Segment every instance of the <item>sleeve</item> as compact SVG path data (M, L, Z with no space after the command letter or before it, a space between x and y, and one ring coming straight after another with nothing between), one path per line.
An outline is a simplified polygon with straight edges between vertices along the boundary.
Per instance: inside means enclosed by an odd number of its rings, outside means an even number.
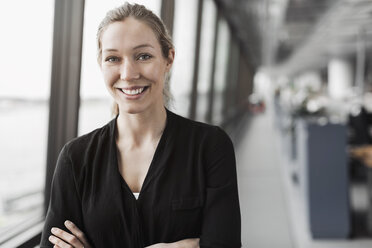
M71 161L68 155L68 150L65 145L59 155L51 186L51 193L49 205L43 230L40 245L41 248L48 247L53 247L52 243L49 242L48 238L51 234L51 227L57 227L66 231L67 231L64 225L64 220L70 220L83 230L83 226L81 206L81 200L78 194Z
M236 248L241 247L241 221L237 182L235 155L232 142L226 133L218 127L216 132L207 148L206 161L206 177L207 182L206 195L203 213L203 219L202 230L200 240L200 248Z

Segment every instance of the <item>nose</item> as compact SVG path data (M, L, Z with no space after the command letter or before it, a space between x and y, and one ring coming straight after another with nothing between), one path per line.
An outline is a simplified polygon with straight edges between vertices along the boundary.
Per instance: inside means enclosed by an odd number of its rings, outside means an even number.
M138 79L140 75L137 65L133 62L129 60L127 60L123 62L120 68L120 76L121 80L125 81L129 81L133 80Z

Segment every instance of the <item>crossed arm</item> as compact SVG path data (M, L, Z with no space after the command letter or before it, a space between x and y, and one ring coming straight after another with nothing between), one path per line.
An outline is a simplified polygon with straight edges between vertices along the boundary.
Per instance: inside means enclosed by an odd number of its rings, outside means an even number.
M49 241L54 244L54 248L92 248L92 247L87 240L83 232L72 222L67 220L64 224L71 233L69 233L61 229L54 227L51 230L52 235L49 236ZM145 248L199 248L199 238L194 239L187 239L181 240L177 242L171 243L161 243L155 244Z
M152 245L147 248L208 247L224 247L232 248L241 247L240 212L237 187L235 162L235 158L232 144L227 135L218 130L209 144L205 145L208 149L206 156L206 179L205 202L203 206L203 223L200 237L196 239L187 239L172 243L161 243ZM72 176L72 166L66 153L62 152L56 169L58 176L55 176L53 181L55 197L54 201L58 200L72 204L74 202L79 202L79 199L75 193L74 189L70 190L62 190L67 182L71 182L75 180ZM59 228L53 229L49 241L54 244L54 248L92 248L83 232L75 225L69 222L65 223L68 233ZM57 216L59 221L54 223L61 223L63 220L72 216L71 211L62 211L57 208L52 211L48 211L53 219ZM56 225L57 224L46 225L43 235L42 242L46 247L49 233L49 228ZM78 217L73 221L77 223L83 223ZM80 205L74 208L79 209Z

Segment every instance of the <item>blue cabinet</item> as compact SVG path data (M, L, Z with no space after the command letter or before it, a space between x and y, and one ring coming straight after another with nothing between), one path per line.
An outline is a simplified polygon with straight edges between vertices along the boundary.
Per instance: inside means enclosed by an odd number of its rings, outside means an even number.
M300 178L300 186L302 189L304 204L308 219L309 227L313 238L348 238L350 233L350 212L349 191L348 168L347 141L347 129L346 125L340 124L331 124L321 125L314 121L307 119L299 119L296 126L299 174Z

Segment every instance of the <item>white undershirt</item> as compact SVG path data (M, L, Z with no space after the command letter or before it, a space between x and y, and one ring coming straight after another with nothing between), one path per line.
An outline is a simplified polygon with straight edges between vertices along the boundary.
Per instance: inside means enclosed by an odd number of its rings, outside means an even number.
M139 192L137 193L133 192L133 194L137 201L138 198L140 193Z

